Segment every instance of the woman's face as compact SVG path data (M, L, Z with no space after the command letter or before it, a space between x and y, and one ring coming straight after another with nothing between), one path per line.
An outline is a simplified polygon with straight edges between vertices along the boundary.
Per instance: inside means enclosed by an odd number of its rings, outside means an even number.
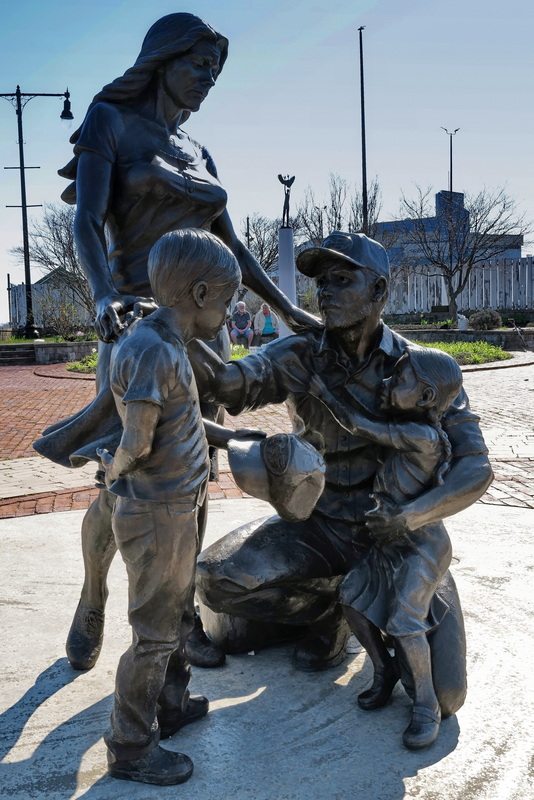
M219 69L220 51L216 45L206 40L199 40L187 53L169 61L163 66L162 84L166 93L172 100L178 109L182 110L197 111L213 85Z

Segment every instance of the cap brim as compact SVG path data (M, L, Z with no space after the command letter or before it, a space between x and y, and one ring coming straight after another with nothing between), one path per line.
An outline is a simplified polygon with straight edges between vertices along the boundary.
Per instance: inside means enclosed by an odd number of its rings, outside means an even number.
M296 263L297 270L308 277L314 278L321 274L325 271L326 266L325 262L333 260L344 262L356 267L365 268L349 257L338 251L324 247L313 247L303 251L297 256Z

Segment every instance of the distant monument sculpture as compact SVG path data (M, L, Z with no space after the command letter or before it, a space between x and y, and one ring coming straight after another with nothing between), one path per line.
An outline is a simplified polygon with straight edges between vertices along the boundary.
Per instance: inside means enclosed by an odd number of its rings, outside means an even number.
M481 496L493 477L477 417L470 411L457 366L445 353L425 352L388 328L381 320L389 283L389 263L384 247L364 235L334 232L318 247L305 250L297 257L297 269L315 280L325 330L288 336L240 362L226 364L195 342L194 368L201 395L224 402L233 414L286 400L295 430L322 454L326 463L325 489L306 523L274 517L247 525L225 536L200 555L197 566L197 592L207 633L228 652L244 652L276 642L298 639L293 657L296 668L312 672L338 665L346 656L346 643L352 627L374 664L373 685L358 697L359 707L371 711L387 703L399 678L414 701L410 722L403 735L404 745L418 750L436 739L441 718L453 714L464 702L466 691L465 635L460 602L450 571L450 543L441 519L467 507ZM393 659L387 650L392 639L396 651Z
M95 95L80 129L73 133L74 157L59 173L72 181L62 196L66 202L77 205L75 236L80 261L96 302L95 329L100 339L96 400L76 415L50 426L34 447L39 453L64 466L79 466L91 459L100 464L95 444L99 437L108 442L112 434L116 447L123 432L110 389L109 366L114 344L131 320L156 310L147 270L148 253L157 240L168 231L192 227L210 230L228 246L238 260L244 285L265 299L292 328L301 329L320 325L316 319L291 303L237 238L226 208L227 195L218 178L216 167L208 150L191 139L182 127L192 113L197 111L219 77L228 53L228 40L200 19L189 13L174 13L160 19L149 29L134 65ZM85 579L67 642L67 655L74 669L91 669L101 651L107 593L106 576L117 548L110 523L114 499L105 487L88 511L81 526ZM225 655L207 640L196 617L195 628L186 646L190 661L203 667L223 664ZM203 405L203 417L221 422L221 409L217 404ZM224 327L216 342L219 352L229 352L228 336Z
M290 196L291 188L295 180L295 176L290 178L289 175L284 176L280 174L278 176L279 181L284 185L284 200L282 216L282 227L291 227L289 214L290 212Z

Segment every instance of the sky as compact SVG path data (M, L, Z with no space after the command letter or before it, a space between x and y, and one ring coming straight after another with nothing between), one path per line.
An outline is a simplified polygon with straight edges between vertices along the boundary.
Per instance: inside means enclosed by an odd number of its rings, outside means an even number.
M281 216L284 192L277 179L279 173L295 175L291 205L296 205L309 185L319 199L326 193L329 173L338 173L352 185L361 186L361 156L358 29L363 24L368 178L377 177L382 191L382 220L397 217L402 192L414 195L416 186L448 189L449 139L441 128L460 129L454 139L454 190L472 192L503 187L534 220L533 151L534 4L527 0L446 0L273 0L185 0L177 5L166 0L77 0L20 0L3 9L0 33L0 93L25 92L71 93L74 127L68 132L59 120L63 99L35 97L23 110L25 165L41 167L26 171L28 204L56 203L67 182L56 173L73 156L69 136L82 121L93 95L134 63L147 29L159 17L177 11L194 12L230 39L229 60L202 108L184 125L189 134L210 149L229 197L229 211L237 230L247 215ZM21 209L5 207L21 203L18 170L0 170L0 322L7 322L7 272L14 284L23 282L23 268L9 252L22 241ZM17 122L14 110L4 98L0 104L0 166L18 166ZM40 208L30 208L30 220L40 217ZM43 275L36 267L33 281Z

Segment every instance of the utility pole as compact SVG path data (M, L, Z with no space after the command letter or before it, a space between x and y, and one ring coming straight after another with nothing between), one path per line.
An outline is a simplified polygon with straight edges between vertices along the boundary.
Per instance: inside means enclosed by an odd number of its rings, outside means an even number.
M359 34L360 79L361 122L361 142L362 164L362 230L364 234L369 235L368 204L367 179L366 148L365 113L364 82L363 38L363 32L365 25L358 28Z
M26 302L25 338L34 338L34 320L31 284L29 245L27 208L39 206L27 204L26 195L25 169L36 169L40 167L26 167L24 159L24 145L22 119L22 112L27 103L35 97L64 97L64 105L60 118L65 121L70 121L74 118L71 111L70 94L68 89L63 93L58 94L44 93L22 93L18 84L15 93L0 94L0 96L11 102L16 111L17 117L19 156L19 166L13 167L4 167L4 169L18 169L20 173L21 201L20 206L6 206L10 207L20 207L22 211L23 246Z

